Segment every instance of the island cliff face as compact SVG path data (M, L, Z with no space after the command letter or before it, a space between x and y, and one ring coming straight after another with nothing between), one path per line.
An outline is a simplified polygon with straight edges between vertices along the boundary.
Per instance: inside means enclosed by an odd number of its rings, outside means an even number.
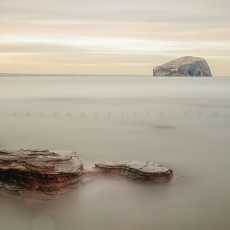
M187 57L182 57L169 62L158 66L153 69L153 76L184 76L203 77L211 77L212 75L210 68L206 60L202 58L197 57L185 56Z

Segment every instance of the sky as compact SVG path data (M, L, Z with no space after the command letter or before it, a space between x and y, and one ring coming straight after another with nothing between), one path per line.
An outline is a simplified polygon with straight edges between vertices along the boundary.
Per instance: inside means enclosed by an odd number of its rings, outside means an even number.
M153 66L161 64L175 58L183 56L200 56L207 59L214 75L221 76L230 76L230 0L195 0L191 1L179 0L80 0L0 0L0 73L74 74L112 74L151 75Z

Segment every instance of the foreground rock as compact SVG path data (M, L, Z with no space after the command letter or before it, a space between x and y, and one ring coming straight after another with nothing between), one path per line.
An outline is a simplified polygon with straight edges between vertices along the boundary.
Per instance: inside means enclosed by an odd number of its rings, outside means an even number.
M161 165L150 162L123 161L121 162L100 162L92 165L92 163L84 168L82 162L75 152L66 152L42 150L30 150L23 149L16 151L12 151L0 150L0 187L7 188L7 190L11 190L15 191L27 189L28 190L36 190L49 192L56 191L66 188L70 185L80 181L83 178L87 178L110 173L131 177L133 179L138 179L144 181L156 181L156 179L170 179L173 174L172 170Z
M9 185L16 185L23 188L35 190L49 191L58 190L69 185L74 183L78 180L82 173L83 167L82 163L74 152L56 152L45 150L28 150L8 151L0 150L0 181L8 184Z
M207 77L212 76L212 74L209 66L206 60L202 58L197 57L185 56L187 57L182 57L178 59L174 60L162 65L158 66L153 69L153 76L203 76Z
M111 162L107 162L95 163L95 167L101 170L106 173L114 173L127 176L128 177L130 177L134 179L138 179L146 181L154 181L158 179L169 179L173 176L173 171L170 169L163 166L162 165L151 162L141 162L131 161L115 162L113 161Z

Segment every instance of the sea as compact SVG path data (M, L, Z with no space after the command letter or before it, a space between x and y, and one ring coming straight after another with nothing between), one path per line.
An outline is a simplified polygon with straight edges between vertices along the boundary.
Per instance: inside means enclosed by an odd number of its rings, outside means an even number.
M0 229L9 230L166 230L207 230L225 230L230 229L230 170L230 77L196 78L153 78L149 76L48 76L25 75L16 76L4 75L0 77L0 149L35 148L57 150L67 150L76 151L83 159L92 161L109 160L133 160L158 162L169 167L174 170L174 176L169 183L149 184L139 183L123 178L102 178L79 185L67 192L49 199L36 199L32 196L0 195Z

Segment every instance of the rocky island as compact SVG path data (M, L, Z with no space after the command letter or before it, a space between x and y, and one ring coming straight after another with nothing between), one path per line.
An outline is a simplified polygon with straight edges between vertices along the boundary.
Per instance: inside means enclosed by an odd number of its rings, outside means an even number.
M153 76L169 76L167 77L176 76L180 76L201 77L211 77L212 75L210 68L206 60L202 58L198 57L186 56L171 61L166 63L162 65L156 66L153 70Z
M93 163L90 167L85 167L78 155L74 152L70 152L42 150L34 150L20 149L22 150L12 151L0 150L0 183L2 187L12 186L16 189L14 190L21 189L41 191L57 191L70 185L79 182L81 178L103 175L114 175L114 174L128 177L134 179L144 181L159 181L159 179L169 180L173 174L173 170L163 166L152 162L138 162L134 161L108 162L110 161Z

